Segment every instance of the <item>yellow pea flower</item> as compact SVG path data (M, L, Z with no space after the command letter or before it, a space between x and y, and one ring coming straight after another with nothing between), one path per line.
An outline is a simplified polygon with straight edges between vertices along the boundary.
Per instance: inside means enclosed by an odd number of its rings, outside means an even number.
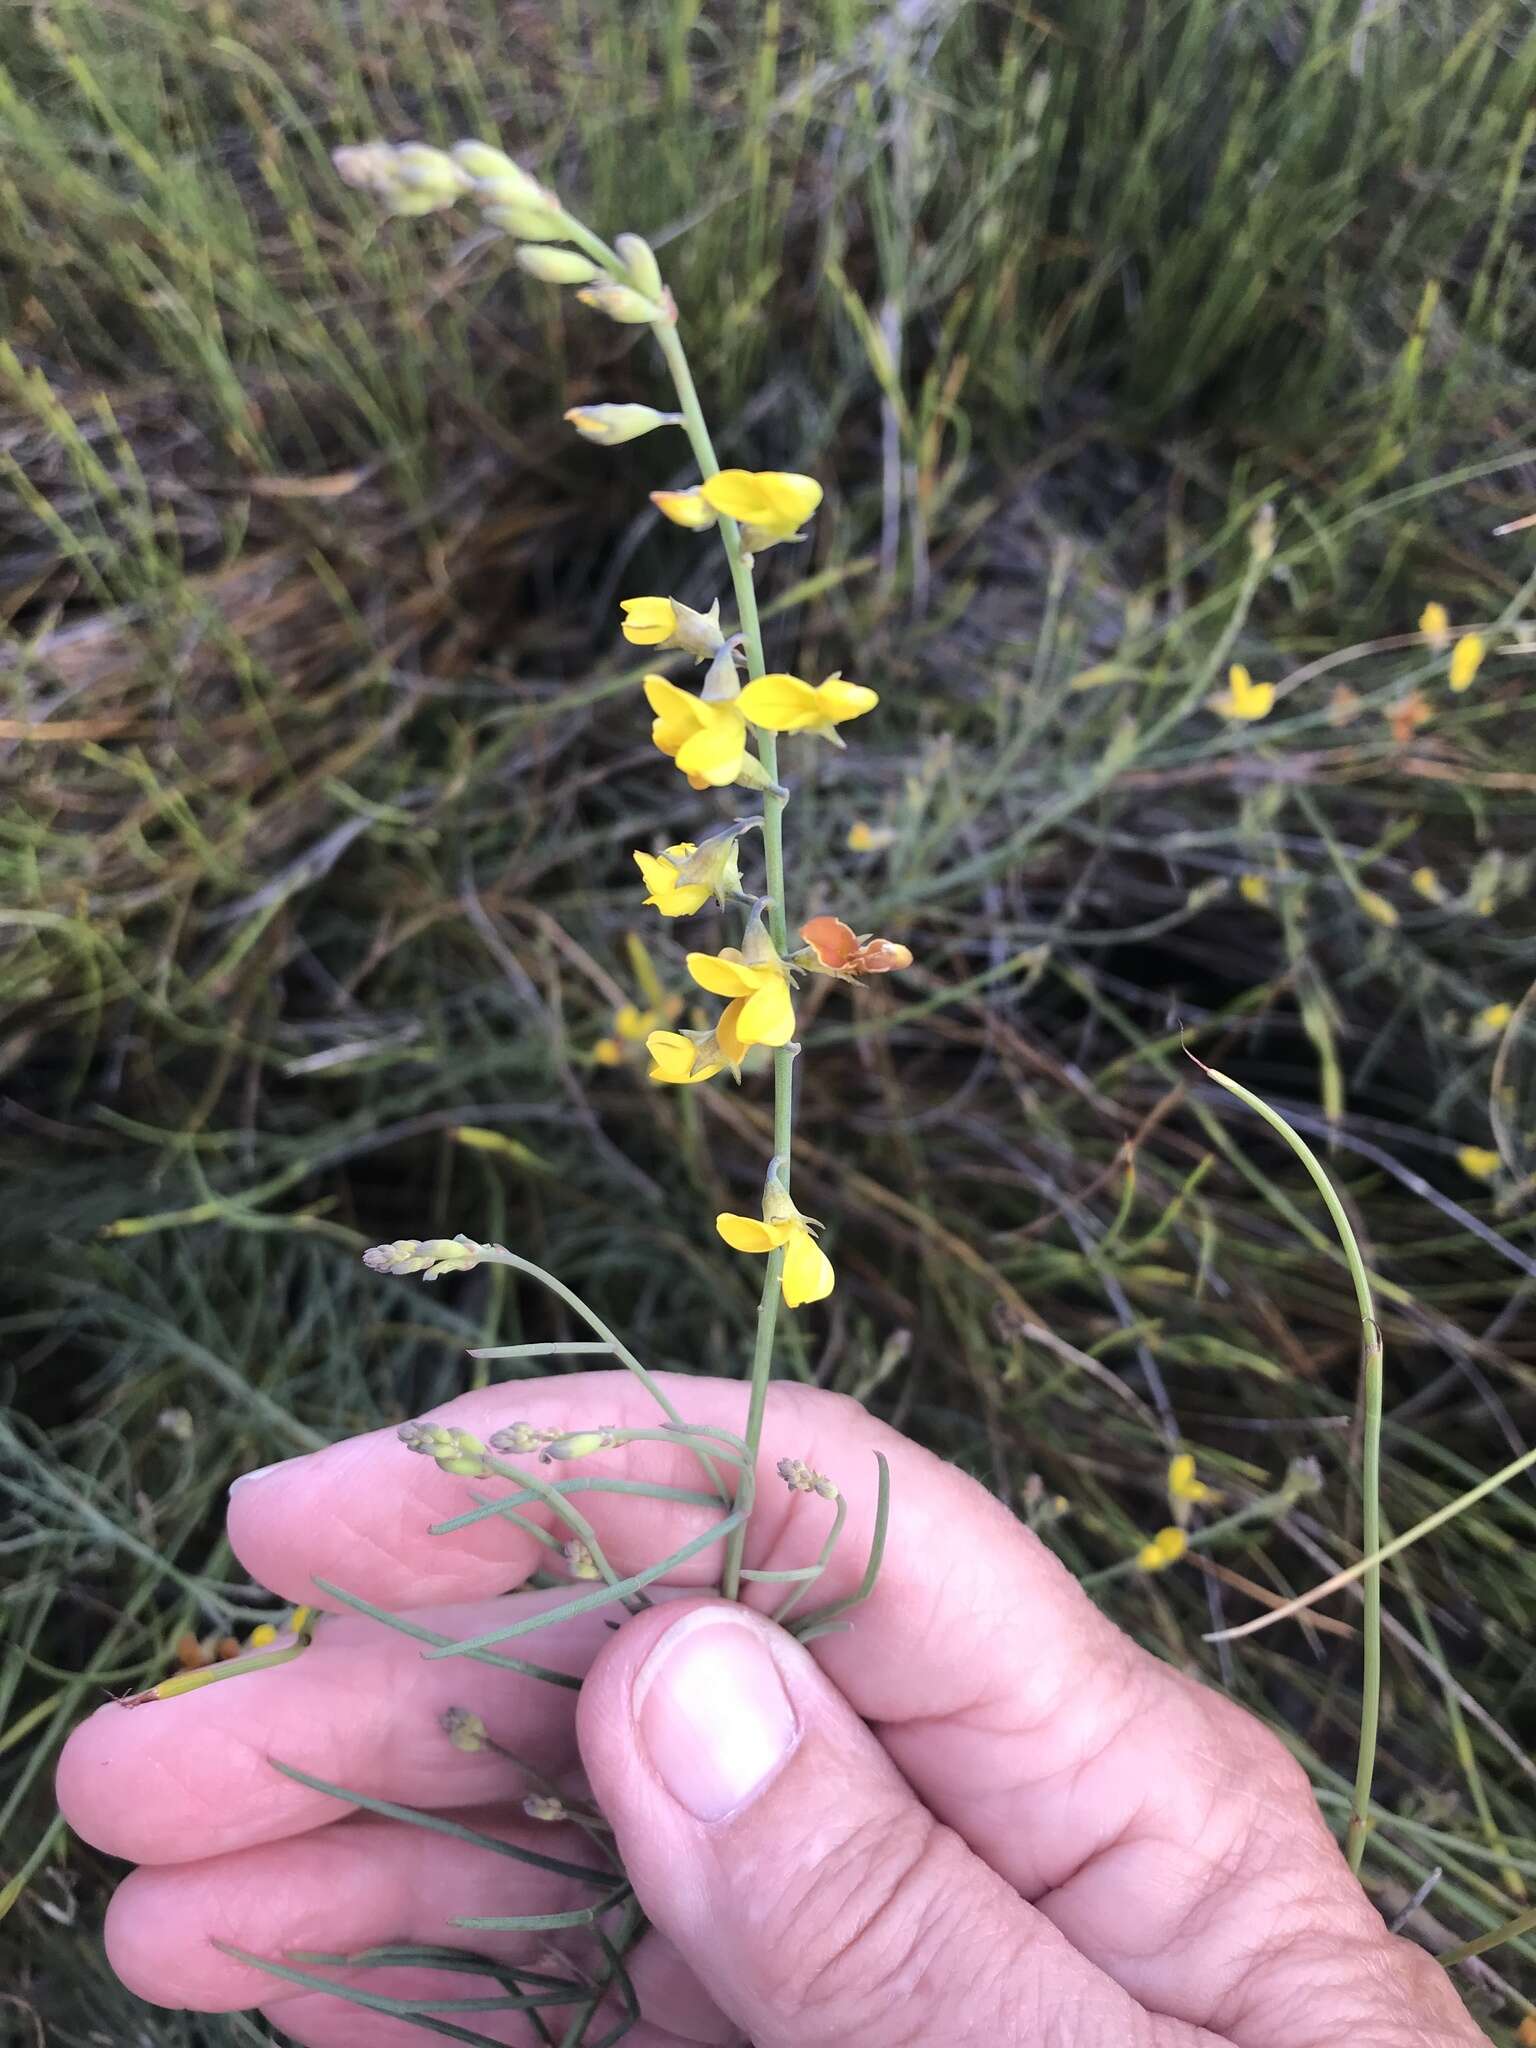
M1446 607L1438 601L1432 601L1426 604L1417 622L1419 631L1423 634L1429 647L1436 652L1443 652L1449 643L1450 619Z
M1169 1462L1167 1473L1167 1490L1176 1518L1183 1522L1191 1506L1216 1504L1223 1498L1219 1492L1198 1478L1194 1454L1183 1452L1175 1455Z
M1168 1525L1138 1551L1135 1561L1137 1570L1148 1573L1159 1572L1178 1562L1187 1552L1188 1540L1184 1530Z
M788 965L779 957L764 927L760 910L750 921L742 949L726 948L717 954L688 953L685 964L693 980L707 992L732 1000L743 999L734 1025L743 1045L761 1044L775 1047L787 1044L794 1036L795 1024Z
M652 731L653 743L687 776L693 788L724 787L736 781L752 781L761 787L762 771L747 752L745 719L736 701L711 703L691 695L660 675L648 675L644 680L644 692L655 716Z
M1492 1149L1469 1145L1459 1147L1455 1155L1458 1164L1470 1177L1483 1182L1490 1181L1500 1168L1501 1160L1499 1153Z
M1432 904L1442 904L1446 899L1446 892L1434 868L1425 864L1415 870L1409 880L1416 894Z
M1356 899L1360 908L1371 920L1388 929L1395 928L1400 924L1399 913L1393 904L1378 892L1371 890L1361 890Z
M668 597L646 596L621 600L620 609L624 616L621 628L624 638L633 645L659 648L680 647L700 660L710 659L723 647L724 637L718 624L719 604L718 599L708 613L701 613Z
M1268 877L1254 873L1244 873L1239 878L1238 887L1241 898L1253 907L1267 907L1272 899Z
M649 494L651 501L662 515L670 521L688 530L703 531L717 523L717 512L704 498L698 486L683 491L655 490Z
M716 1215L716 1228L720 1237L733 1249L750 1254L767 1254L782 1248L785 1252L780 1281L785 1306L793 1308L828 1297L833 1290L836 1275L829 1259L816 1242L813 1232L818 1226L802 1215L775 1182L765 1190L762 1219L725 1212Z
M657 1084L685 1085L707 1081L727 1066L738 1081L748 1047L739 1034L739 1019L746 1000L738 999L727 1005L712 1031L653 1031L645 1042L652 1062L648 1078Z
M1506 1001L1493 1004L1480 1011L1474 1021L1475 1030L1480 1037L1491 1037L1503 1031L1514 1015L1513 1006Z
M876 826L865 820L855 820L849 827L845 840L847 851L860 854L872 854L884 851L894 844L897 836L895 830L888 826Z
M633 855L647 886L646 904L668 918L692 915L712 896L723 909L727 898L742 891L738 847L738 827L708 837L702 844L682 842L655 856L636 849Z
M595 1064L606 1067L616 1067L622 1064L624 1055L622 1044L615 1037L604 1037L593 1045L590 1056Z
M1246 667L1241 664L1231 664L1228 673L1228 690L1208 700L1210 708L1228 719L1239 722L1256 722L1268 716L1274 706L1276 695L1275 685L1268 682L1255 683Z
M775 673L748 680L737 701L749 722L777 733L811 733L842 744L834 728L873 709L880 699L874 690L849 682L836 673L816 686L792 675Z
M1486 652L1486 642L1480 634L1470 633L1459 639L1451 658L1448 677L1451 690L1460 694L1468 688L1480 669Z
M701 493L713 510L739 522L745 547L754 552L800 537L800 528L822 503L823 487L810 477L794 473L726 469L703 481Z

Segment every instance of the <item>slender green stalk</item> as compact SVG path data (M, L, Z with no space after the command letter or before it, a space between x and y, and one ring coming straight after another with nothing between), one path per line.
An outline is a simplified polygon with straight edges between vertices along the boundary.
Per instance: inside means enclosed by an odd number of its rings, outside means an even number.
M1384 1365L1381 1327L1375 1315L1369 1277L1350 1220L1319 1159L1281 1115L1250 1090L1197 1060L1205 1074L1254 1110L1286 1141L1316 1185L1337 1231L1354 1288L1362 1330L1363 1426L1362 1467L1362 1545L1371 1562L1362 1574L1364 1583L1362 1703L1354 1794L1346 1834L1346 1851L1351 1870L1358 1874L1364 1853L1379 1728L1381 1680L1381 1577L1378 1553L1382 1548L1380 1493Z
M788 797L779 789L776 735L760 730L756 735L758 757L772 787L765 793L763 833L770 937L782 957L788 950L782 817ZM745 1437L750 1457L755 1459L761 1439L768 1384L771 1378L784 1254L782 1248L768 1255L757 1316ZM691 445L703 479L717 473L720 467L681 338L674 321L656 322L652 329L669 370ZM718 527L730 570L750 672L755 676L767 671L754 583L736 521L721 515ZM788 1191L793 1139L793 1050L785 1046L774 1051L774 1149L777 1178ZM733 1532L723 1562L722 1591L726 1598L738 1597L746 1530L744 1523Z

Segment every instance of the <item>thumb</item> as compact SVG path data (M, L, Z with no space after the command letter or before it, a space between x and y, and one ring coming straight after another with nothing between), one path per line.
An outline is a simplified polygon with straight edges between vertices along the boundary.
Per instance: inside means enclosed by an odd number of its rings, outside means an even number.
M1150 2018L919 1803L873 1735L793 1637L739 1605L716 1602L651 1609L625 1625L600 1654L580 1692L577 1728L585 1769L646 1915L676 1946L722 2010L761 2048L940 2042L1000 2048L1052 2038L1052 2017L1073 2012L1073 2044L1179 2048L1194 2030Z

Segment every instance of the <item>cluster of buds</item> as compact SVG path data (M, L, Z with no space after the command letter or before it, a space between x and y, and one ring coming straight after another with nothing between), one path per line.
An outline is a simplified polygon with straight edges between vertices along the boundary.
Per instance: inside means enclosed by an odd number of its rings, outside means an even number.
M409 1450L434 1459L441 1471L458 1476L476 1478L491 1476L492 1468L488 1458L486 1445L466 1429L418 1421L403 1424L397 1433L399 1441Z
M550 1429L540 1428L519 1420L490 1434L489 1443L491 1448L502 1453L529 1454L539 1451L561 1433Z
M365 1265L372 1271L397 1276L421 1275L425 1281L433 1281L443 1275L468 1272L478 1264L483 1254L483 1246L461 1234L452 1239L403 1239L370 1248L363 1255Z
M839 1490L830 1478L813 1470L802 1459L786 1457L778 1461L776 1468L778 1474L792 1493L813 1493L828 1501L836 1501L839 1497Z
M591 1551L585 1542L573 1537L562 1545L562 1553L569 1573L575 1579L583 1581L596 1581L601 1578L602 1574Z

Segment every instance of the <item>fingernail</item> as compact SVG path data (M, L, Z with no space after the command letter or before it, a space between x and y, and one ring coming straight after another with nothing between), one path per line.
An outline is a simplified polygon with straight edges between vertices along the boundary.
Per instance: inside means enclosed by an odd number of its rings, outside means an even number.
M776 1773L796 1746L799 1728L776 1664L755 1626L726 1609L703 1608L686 1617L663 1638L637 1676L633 1700L642 1745L668 1793L699 1820L716 1821L746 1805Z
M285 1460L273 1462L238 1475L230 1482L229 1490L231 1494L240 1487L275 1471L291 1461Z

